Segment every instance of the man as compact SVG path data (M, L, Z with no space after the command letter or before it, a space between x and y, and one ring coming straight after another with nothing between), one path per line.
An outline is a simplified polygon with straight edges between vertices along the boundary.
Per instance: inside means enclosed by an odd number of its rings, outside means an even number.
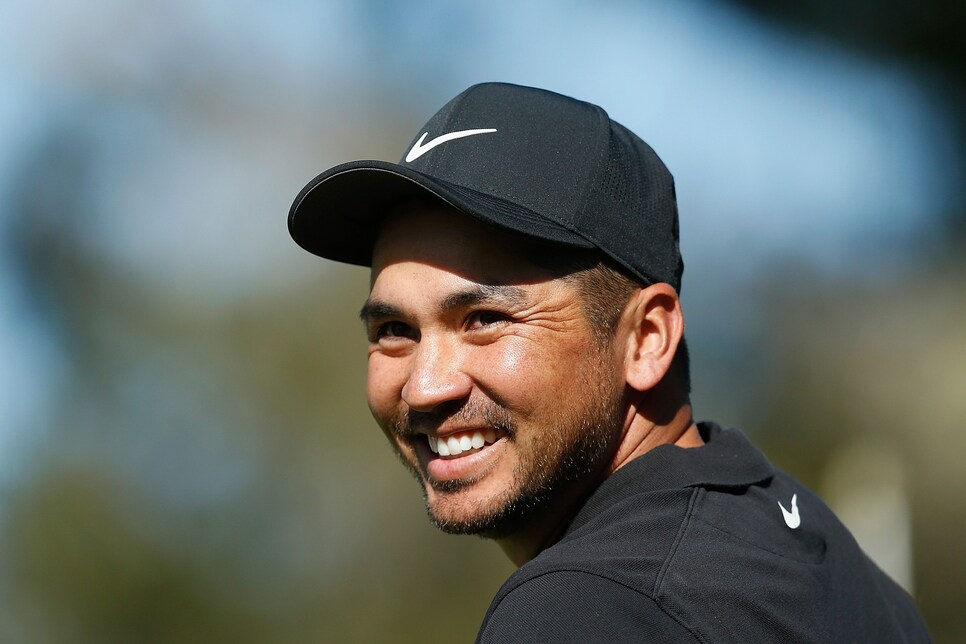
M430 517L443 531L492 537L519 567L493 600L479 633L478 642L589 641L926 641L929 637L909 597L868 560L827 507L801 484L771 466L740 432L692 420L680 294L682 270L673 179L653 150L596 106L538 89L492 83L473 86L448 103L420 130L399 164L367 160L340 165L318 176L298 195L289 215L290 232L302 247L323 257L372 267L371 292L361 311L369 339L367 398L375 418L422 488Z

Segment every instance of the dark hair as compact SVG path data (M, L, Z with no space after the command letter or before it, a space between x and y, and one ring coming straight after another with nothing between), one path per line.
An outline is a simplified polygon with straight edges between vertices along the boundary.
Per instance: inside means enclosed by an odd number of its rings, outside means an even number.
M594 330L597 340L602 343L613 339L622 313L635 290L649 285L629 276L597 250L574 250L562 255L559 246L548 247L536 254L538 263L561 275L564 280L575 285L580 295L585 314ZM671 372L676 372L685 394L691 394L690 359L686 338L682 337L671 366Z

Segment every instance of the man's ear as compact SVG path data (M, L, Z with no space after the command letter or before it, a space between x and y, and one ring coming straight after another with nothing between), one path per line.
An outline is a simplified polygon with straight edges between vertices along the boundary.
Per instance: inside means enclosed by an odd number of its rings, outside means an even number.
M665 376L670 368L684 331L684 318L677 293L669 284L658 283L636 291L625 308L621 323L626 340L625 377L627 384L635 390L644 391L654 388Z

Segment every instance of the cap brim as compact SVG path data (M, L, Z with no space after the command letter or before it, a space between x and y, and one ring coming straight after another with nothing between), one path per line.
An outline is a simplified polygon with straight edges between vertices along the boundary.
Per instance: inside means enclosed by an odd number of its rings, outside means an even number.
M467 214L500 227L550 242L590 249L593 244L574 232L526 208L502 199L437 179L397 164L381 161L368 160L351 162L337 166L321 174L307 184L297 196L289 212L288 224L291 236L304 249L314 254L337 261L365 266L371 265L372 250L382 219L397 206L411 198L432 196Z

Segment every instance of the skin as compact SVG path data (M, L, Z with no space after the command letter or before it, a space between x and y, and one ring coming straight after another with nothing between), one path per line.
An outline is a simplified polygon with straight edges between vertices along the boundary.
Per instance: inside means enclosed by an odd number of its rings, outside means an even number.
M370 296L361 312L369 337L367 396L372 413L401 458L421 484L430 516L443 530L494 537L512 561L520 566L553 542L582 502L604 478L641 454L665 443L692 448L702 445L686 396L668 371L683 330L683 316L675 290L661 283L637 290L628 302L613 338L601 343L588 324L576 287L527 260L530 243L523 236L506 232L451 210L419 208L389 218L374 247ZM490 428L499 440L468 456L441 459L429 450L427 437Z

